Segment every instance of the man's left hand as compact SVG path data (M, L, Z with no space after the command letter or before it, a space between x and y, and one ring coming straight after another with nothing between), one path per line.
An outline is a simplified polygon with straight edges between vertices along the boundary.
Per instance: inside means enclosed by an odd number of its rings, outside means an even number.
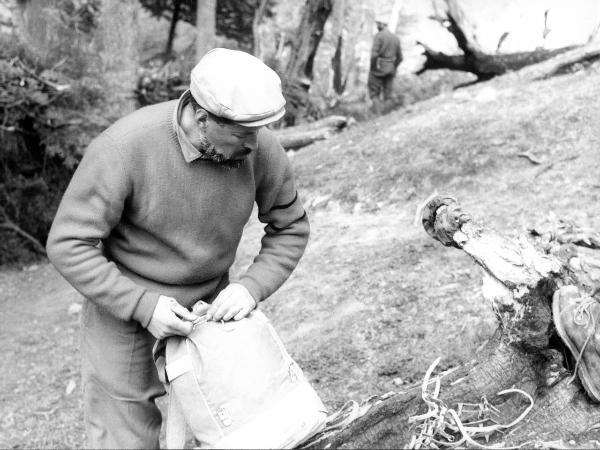
M218 295L211 305L207 313L207 319L215 321L228 321L232 319L236 320L240 320L248 315L257 306L257 302L243 285L236 283L231 283L224 289Z

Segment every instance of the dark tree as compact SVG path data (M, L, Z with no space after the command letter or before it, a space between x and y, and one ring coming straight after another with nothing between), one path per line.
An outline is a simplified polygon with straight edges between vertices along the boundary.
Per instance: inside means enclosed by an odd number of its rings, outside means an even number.
M292 80L303 79L312 80L313 76L313 65L318 46L323 35L324 26L333 8L333 0L307 0L304 6L299 26L295 37L291 43L291 53L285 71L285 75L287 79Z
M256 10L261 8L261 0L217 0L216 13L216 34L236 40L241 47L249 51L253 51L254 44L253 27ZM172 38L171 33L174 32L177 22L182 20L194 25L196 21L197 0L140 0L141 4L154 16L165 18L171 21L169 36L167 40L167 53L171 52ZM274 0L268 0L261 10L261 14L267 17L271 16Z

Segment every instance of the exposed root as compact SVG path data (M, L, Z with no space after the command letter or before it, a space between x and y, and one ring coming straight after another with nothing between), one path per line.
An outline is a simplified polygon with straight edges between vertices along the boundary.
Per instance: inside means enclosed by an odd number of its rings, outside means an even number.
M531 395L520 389L508 389L498 392L498 396L515 393L525 396L530 402L529 406L515 419L507 424L497 423L501 412L483 396L480 403L459 403L457 410L447 406L439 397L441 383L439 375L433 379L434 387L432 392L428 391L431 375L441 358L437 358L431 365L425 374L420 395L429 408L426 413L408 418L410 423L419 423L416 427L418 433L413 436L408 446L412 449L427 448L456 448L468 445L473 447L485 449L512 448L517 447L505 447L501 444L485 445L474 440L478 437L482 437L488 442L491 435L497 432L503 432L521 422L533 407L534 401Z
M365 415L374 405L378 404L396 394L396 392L389 392L381 396L378 395L370 397L359 404L353 400L347 402L337 411L328 416L324 429L301 444L299 448L321 448L322 443L326 441L332 436L345 428L357 419ZM326 450L331 444L323 446Z

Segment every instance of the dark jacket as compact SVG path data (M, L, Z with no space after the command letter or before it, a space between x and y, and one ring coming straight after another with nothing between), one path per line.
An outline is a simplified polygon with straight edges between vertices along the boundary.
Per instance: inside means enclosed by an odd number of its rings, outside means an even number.
M386 27L375 35L371 52L371 61L370 70L373 75L381 77L394 74L398 66L402 60L402 53L399 38Z

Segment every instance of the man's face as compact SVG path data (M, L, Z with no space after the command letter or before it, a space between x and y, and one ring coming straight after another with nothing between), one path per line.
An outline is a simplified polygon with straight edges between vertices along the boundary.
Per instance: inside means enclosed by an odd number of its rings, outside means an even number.
M386 24L382 22L376 22L376 24L378 31L382 31L386 26Z
M241 165L246 156L257 149L257 137L260 127L246 127L236 124L219 123L209 117L206 121L204 132L208 147L203 149L207 155L216 162L235 167Z

